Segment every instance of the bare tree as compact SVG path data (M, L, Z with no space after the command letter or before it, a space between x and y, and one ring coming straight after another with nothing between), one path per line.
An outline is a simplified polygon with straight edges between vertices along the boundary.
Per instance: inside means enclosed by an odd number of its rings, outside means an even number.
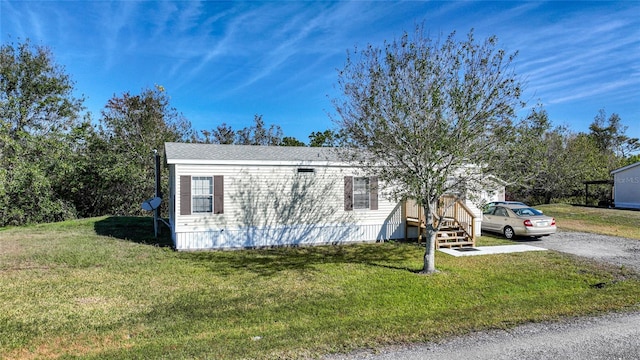
M277 146L282 142L283 132L279 125L272 125L267 129L261 115L254 115L254 125L244 128L236 133L237 138L235 144L246 145Z
M516 54L508 54L497 46L497 39L493 36L477 43L471 30L465 40L457 41L454 32L444 39L433 40L424 35L423 27L418 25L412 37L406 33L399 39L385 43L381 48L371 45L348 53L345 67L339 73L338 86L343 96L333 100L336 113L333 119L346 136L350 147L344 154L346 159L359 165L385 182L390 190L388 195L396 199L413 198L424 208L427 220L427 237L423 273L435 272L434 254L436 232L443 221L432 221L440 197L445 194L456 194L460 196L485 186L487 176L505 160L501 146L512 134L512 121L518 108L525 105L520 101L521 83L513 70L512 62Z
M235 140L236 134L232 127L223 122L214 129L210 130L201 130L200 132L203 136L195 136L191 141L208 144L233 144Z

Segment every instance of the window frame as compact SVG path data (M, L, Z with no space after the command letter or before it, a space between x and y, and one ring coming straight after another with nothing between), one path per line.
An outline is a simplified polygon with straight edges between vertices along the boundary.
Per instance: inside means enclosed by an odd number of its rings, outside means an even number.
M353 210L371 210L371 181L369 177L357 177L353 176L352 191ZM364 190L359 189L359 191L364 191L361 193L356 192L356 183L360 181L366 182ZM358 206L357 197L360 201L366 199L366 206Z
M498 206L494 211L494 213L493 215L500 217L510 217L509 212L507 209L508 208ZM498 212L499 211L502 213L498 214Z
M352 211L356 210L361 211L369 210L374 211L379 210L379 181L377 176L372 176L368 177L362 176L344 176L344 211ZM359 179L362 178L368 178L368 187L366 187L369 196L368 199L368 207L356 208L354 206L354 179Z
M214 214L214 176L191 176L191 214ZM208 180L210 181L209 188L209 193L201 193L197 191L205 188L197 188L197 181ZM201 200L204 199L208 199L209 203L209 210L201 211L198 207L199 205L197 200Z

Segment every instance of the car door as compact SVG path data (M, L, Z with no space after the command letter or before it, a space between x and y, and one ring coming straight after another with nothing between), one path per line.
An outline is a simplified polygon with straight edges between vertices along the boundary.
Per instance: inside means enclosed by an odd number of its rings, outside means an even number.
M483 212L483 220L481 226L482 230L494 231L496 230L496 226L494 218L494 212L496 208L495 206L490 206L486 208L485 208Z
M495 209L493 216L493 220L492 222L494 226L494 230L502 232L503 228L507 225L508 225L509 219L509 215L507 209L503 207L499 206Z

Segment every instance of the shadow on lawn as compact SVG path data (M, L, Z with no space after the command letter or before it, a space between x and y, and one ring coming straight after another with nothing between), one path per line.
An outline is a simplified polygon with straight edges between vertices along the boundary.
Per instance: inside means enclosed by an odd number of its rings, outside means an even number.
M282 271L293 270L305 272L314 270L317 265L326 264L360 264L369 266L417 273L422 269L403 265L421 258L422 250L412 251L416 244L386 243L367 244L325 245L317 246L283 247L237 250L220 250L178 253L179 258L194 263L220 275L230 275L241 272L252 272L262 276L270 276ZM173 247L169 231L163 224L162 232L158 238L154 238L153 217L122 217L112 216L96 222L94 228L97 234L142 244L164 247Z
M96 222L94 226L95 232L99 235L112 237L137 243L163 247L169 247L173 245L171 240L169 228L161 224L161 234L155 239L154 234L153 217L128 217L112 216Z
M357 264L416 273L423 269L403 265L420 258L420 252L410 251L411 244L398 245L390 244L349 244L347 245L331 245L296 247L286 247L263 249L185 253L181 253L181 257L192 261L198 261L203 266L220 275L231 275L237 272L252 272L262 276L269 276L286 270L313 271L317 265L328 264Z

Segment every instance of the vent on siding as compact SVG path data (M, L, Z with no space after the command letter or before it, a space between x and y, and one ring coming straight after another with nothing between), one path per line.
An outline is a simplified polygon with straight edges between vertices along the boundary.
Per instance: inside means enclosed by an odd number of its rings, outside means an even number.
M314 173L315 171L315 169L313 168L297 168L297 173Z

